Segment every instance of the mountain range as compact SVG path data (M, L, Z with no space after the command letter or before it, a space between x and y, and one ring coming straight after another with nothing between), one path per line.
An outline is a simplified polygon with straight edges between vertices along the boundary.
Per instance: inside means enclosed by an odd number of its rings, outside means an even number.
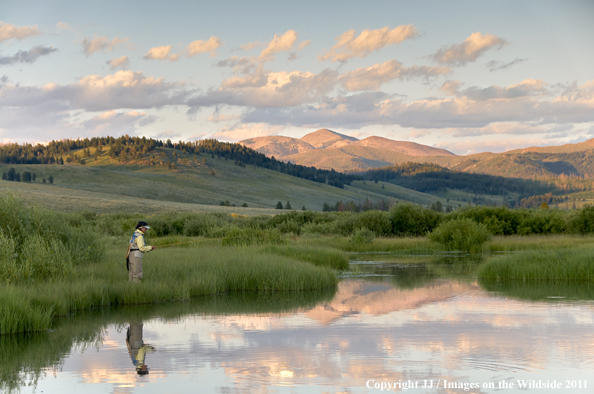
M259 137L240 141L241 144L282 161L324 169L333 169L340 172L355 172L375 168L401 164L408 162L427 163L434 163L453 170L467 172L529 179L537 177L557 177L561 175L576 176L590 178L594 178L594 139L581 143L544 147L531 147L500 153L481 153L463 156L456 155L446 150L407 141L398 141L376 136L372 136L361 140L326 129L321 129L306 135L300 139L280 136Z
M250 148L258 151L269 156L293 162L292 158L296 158L295 156L307 153L313 151L330 151L335 149L342 150L347 148L358 147L381 149L395 152L412 156L455 156L454 154L446 150L431 147L412 142L391 140L383 137L372 136L361 140L326 129L321 129L314 132L310 133L299 139L289 137L279 136L258 137L241 141L240 143Z

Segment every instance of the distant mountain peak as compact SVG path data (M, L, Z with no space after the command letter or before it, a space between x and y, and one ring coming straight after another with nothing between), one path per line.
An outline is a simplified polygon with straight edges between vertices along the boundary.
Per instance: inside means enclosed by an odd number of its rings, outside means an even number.
M327 129L320 129L316 131L308 134L301 138L300 140L308 143L316 148L321 149L325 149L331 147L335 148L347 145L358 140L357 138L352 137Z

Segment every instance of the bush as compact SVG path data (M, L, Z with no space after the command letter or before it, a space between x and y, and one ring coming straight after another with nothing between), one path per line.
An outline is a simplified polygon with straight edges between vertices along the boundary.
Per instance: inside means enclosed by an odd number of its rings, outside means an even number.
M578 211L570 217L568 223L568 230L574 233L585 234L594 233L594 205L585 205L582 209Z
M355 226L359 228L365 228L373 232L375 235L380 237L385 236L390 236L392 233L392 224L388 214L389 213L375 210L371 210L358 214L355 221Z
M437 227L437 226L441 220L441 215L437 212L429 209L425 209L418 205L410 203L400 203L393 206L389 213L393 228L393 234L401 236L407 235L418 236L423 236Z
M358 244L360 245L367 244L371 244L373 241L375 237L373 232L366 228L360 228L355 231L354 235L350 238L350 242L354 244Z
M477 223L470 219L466 218L461 218L442 223L428 235L428 238L445 246L447 250L470 251L473 247L478 246L491 239L491 235L488 231L485 225Z
M198 215L190 218L185 221L183 229L183 235L188 236L206 236L209 234L209 230L214 227L218 224L216 218L210 215Z

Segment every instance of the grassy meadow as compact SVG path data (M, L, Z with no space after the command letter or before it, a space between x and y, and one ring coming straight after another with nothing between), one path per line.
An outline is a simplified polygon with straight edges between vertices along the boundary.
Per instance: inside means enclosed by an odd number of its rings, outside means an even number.
M175 169L159 166L149 166L131 163L127 165L109 163L109 158L83 165L0 165L0 173L12 168L19 172L28 171L37 175L36 182L32 183L0 181L0 190L9 188L21 191L29 201L35 201L49 208L68 211L89 210L99 213L113 213L125 211L142 212L165 210L179 210L199 212L213 212L222 201L227 201L236 207L218 211L243 213L248 215L272 213L279 200L284 206L288 200L293 208L300 210L304 207L309 210L320 211L325 201L333 205L338 201L356 201L388 199L385 195L355 188L343 189L291 176L274 171L249 165L245 168L235 165L232 161L207 155L204 165L199 159L197 164L192 159L187 166L180 165ZM51 175L54 180L53 184L43 184L41 180ZM264 209L267 211L248 211L240 206L245 203L250 208ZM432 196L426 195L429 200L436 201ZM135 200L139 206L134 208Z
M448 214L440 213L409 203L397 203L390 211L342 212L283 211L276 215L264 214L246 215L224 212L171 211L150 214L132 211L106 214L89 211L65 213L26 203L19 194L0 192L0 334L48 330L62 316L82 310L113 305L143 304L241 292L304 292L337 287L337 270L348 270L350 252L375 254L384 253L400 256L402 261L413 263L439 261L449 254L468 253L514 252L487 258L481 265L471 269L481 278L492 280L594 281L593 258L594 206L568 212L549 210L512 210L501 207L468 207ZM147 238L148 243L160 247L144 257L144 280L140 283L129 283L124 260L126 242L138 220L146 220L151 226ZM253 207L251 213L261 213Z

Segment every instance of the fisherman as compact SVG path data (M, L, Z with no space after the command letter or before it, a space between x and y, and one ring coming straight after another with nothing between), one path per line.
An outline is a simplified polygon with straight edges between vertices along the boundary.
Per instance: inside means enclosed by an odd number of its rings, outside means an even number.
M149 228L148 224L144 221L139 221L136 226L136 229L129 242L128 248L128 252L126 256L127 266L129 273L129 281L139 282L143 277L142 256L143 258L144 253L154 250L155 246L147 246L144 239L144 235Z

